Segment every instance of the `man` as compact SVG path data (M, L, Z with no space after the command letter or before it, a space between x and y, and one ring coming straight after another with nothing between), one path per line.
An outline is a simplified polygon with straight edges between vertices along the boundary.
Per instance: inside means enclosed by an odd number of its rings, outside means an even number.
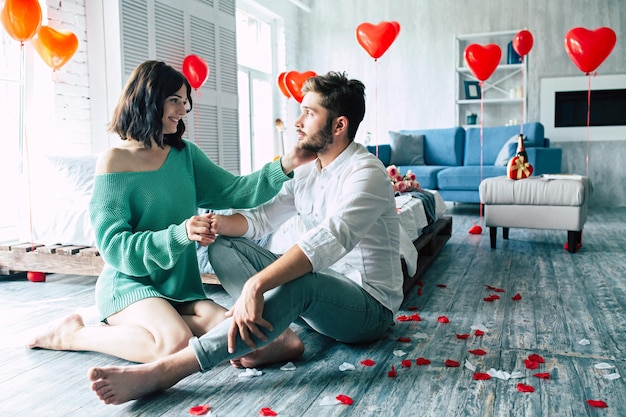
M361 343L379 339L386 333L403 298L401 265L399 251L399 220L388 175L379 160L353 139L365 112L364 85L356 80L350 80L343 74L332 72L306 80L302 90L305 95L301 104L302 113L295 123L300 147L317 153L317 160L298 168L290 181L273 200L253 210L228 216L216 216L211 231L221 235L210 247L211 261L225 289L238 297L223 322L201 337L191 339L189 347L152 363L127 367L92 368L89 372L92 388L104 403L119 404L171 386L185 377L199 371L205 372L226 360L256 361L264 363L293 352L293 344L283 352L275 352L268 344L280 337L298 338L287 329L292 321L301 320L320 333L344 343ZM296 244L280 257L243 238L231 238L227 236L259 237L271 231L295 214L300 216L307 230Z

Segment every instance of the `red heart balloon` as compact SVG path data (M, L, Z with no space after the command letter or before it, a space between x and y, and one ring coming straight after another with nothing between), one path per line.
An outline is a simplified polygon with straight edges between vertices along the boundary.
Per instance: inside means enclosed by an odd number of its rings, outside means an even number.
M286 73L284 83L286 88L292 97L299 103L301 103L304 96L301 90L302 86L307 79L313 77L317 75L314 71L307 71L302 73L295 71L290 71Z
M30 39L36 34L42 19L42 11L38 0L5 0L0 16L0 21L9 35L16 40L22 42Z
M529 53L532 48L533 44L533 37L531 33L527 30L523 30L516 34L513 40L513 47L517 53L519 55L523 57Z
M616 42L616 34L612 29L605 27L598 28L593 31L580 27L569 30L565 37L565 48L570 58L581 71L587 74L594 71L608 56L611 52Z
M58 31L48 26L43 25L38 28L37 34L32 40L33 45L40 56L46 64L55 70L57 70L70 60L78 48L78 39L74 33L67 31Z
M501 55L501 50L499 46L495 44L489 44L484 46L479 44L469 44L465 50L465 60L468 66L476 78L481 81L484 81L490 77L500 63Z
M376 25L365 22L358 25L356 29L356 36L359 43L368 53L375 60L382 56L394 41L399 33L400 25L398 22L393 22L383 21Z
M191 54L185 57L182 65L182 69L183 73L193 88L196 89L200 88L206 81L209 75L209 66L204 59L196 55Z
M285 84L285 77L287 73L283 72L279 74L277 83L278 83L279 88L283 94L284 95L289 99L291 96Z

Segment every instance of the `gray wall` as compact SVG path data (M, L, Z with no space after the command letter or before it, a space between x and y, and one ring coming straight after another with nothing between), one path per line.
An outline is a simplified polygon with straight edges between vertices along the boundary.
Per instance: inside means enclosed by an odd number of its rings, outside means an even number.
M626 73L626 45L622 37L622 27L626 22L626 5L623 0L357 0L310 0L311 13L301 12L297 67L300 71L311 70L321 73L331 70L346 71L350 77L357 78L366 83L368 94L368 113L359 131L361 141L369 130L375 143L388 143L387 131L397 129L449 127L455 125L455 35L527 28L533 34L534 45L528 57L528 121L539 121L540 80L545 77L576 76L584 75L571 61L564 48L564 35L573 27L595 28L605 26L616 31L618 41L612 53L597 70L600 75ZM626 155L626 140L610 141L594 138L589 147L589 174L595 190L590 203L595 206L626 206L626 194L623 186L626 175L624 164L618 163L615 154ZM356 41L355 28L363 22L377 23L381 21L398 21L401 26L400 34L384 55L375 62ZM587 143L582 142L559 142L552 145L563 149L563 172L586 174Z

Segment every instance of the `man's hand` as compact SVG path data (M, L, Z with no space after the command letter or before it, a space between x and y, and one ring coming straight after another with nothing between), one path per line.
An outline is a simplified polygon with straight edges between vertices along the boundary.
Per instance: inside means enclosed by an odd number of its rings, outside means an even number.
M284 173L288 174L296 168L317 158L317 154L315 152L303 149L299 147L299 141L291 151L285 154L281 159L281 163Z
M213 212L191 217L186 221L186 229L189 240L198 242L202 246L206 246L214 242L216 237L215 233L211 231L212 225Z
M233 321L228 336L228 350L230 354L235 351L237 334L239 334L244 343L252 349L256 349L256 345L252 339L252 335L264 341L268 340L266 335L262 331L260 327L263 327L271 331L274 327L262 317L264 302L263 293L254 289L253 277L244 284L241 294L231 309L225 313L226 317L232 317Z

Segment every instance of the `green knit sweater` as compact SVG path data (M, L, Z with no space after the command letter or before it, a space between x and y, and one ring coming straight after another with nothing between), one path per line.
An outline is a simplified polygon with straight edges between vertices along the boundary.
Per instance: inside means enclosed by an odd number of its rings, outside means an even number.
M96 176L90 207L90 214L96 237L97 246L106 264L96 283L96 301L102 320L139 300L151 297L162 297L174 303L206 299L198 267L195 242L188 240L185 224L187 219L196 214L198 207L213 209L250 208L269 200L280 190L283 182L290 178L282 172L280 161L266 164L261 170L247 176L236 176L214 164L194 143L185 141L186 145L182 150L171 149L163 165L155 171L109 173Z

